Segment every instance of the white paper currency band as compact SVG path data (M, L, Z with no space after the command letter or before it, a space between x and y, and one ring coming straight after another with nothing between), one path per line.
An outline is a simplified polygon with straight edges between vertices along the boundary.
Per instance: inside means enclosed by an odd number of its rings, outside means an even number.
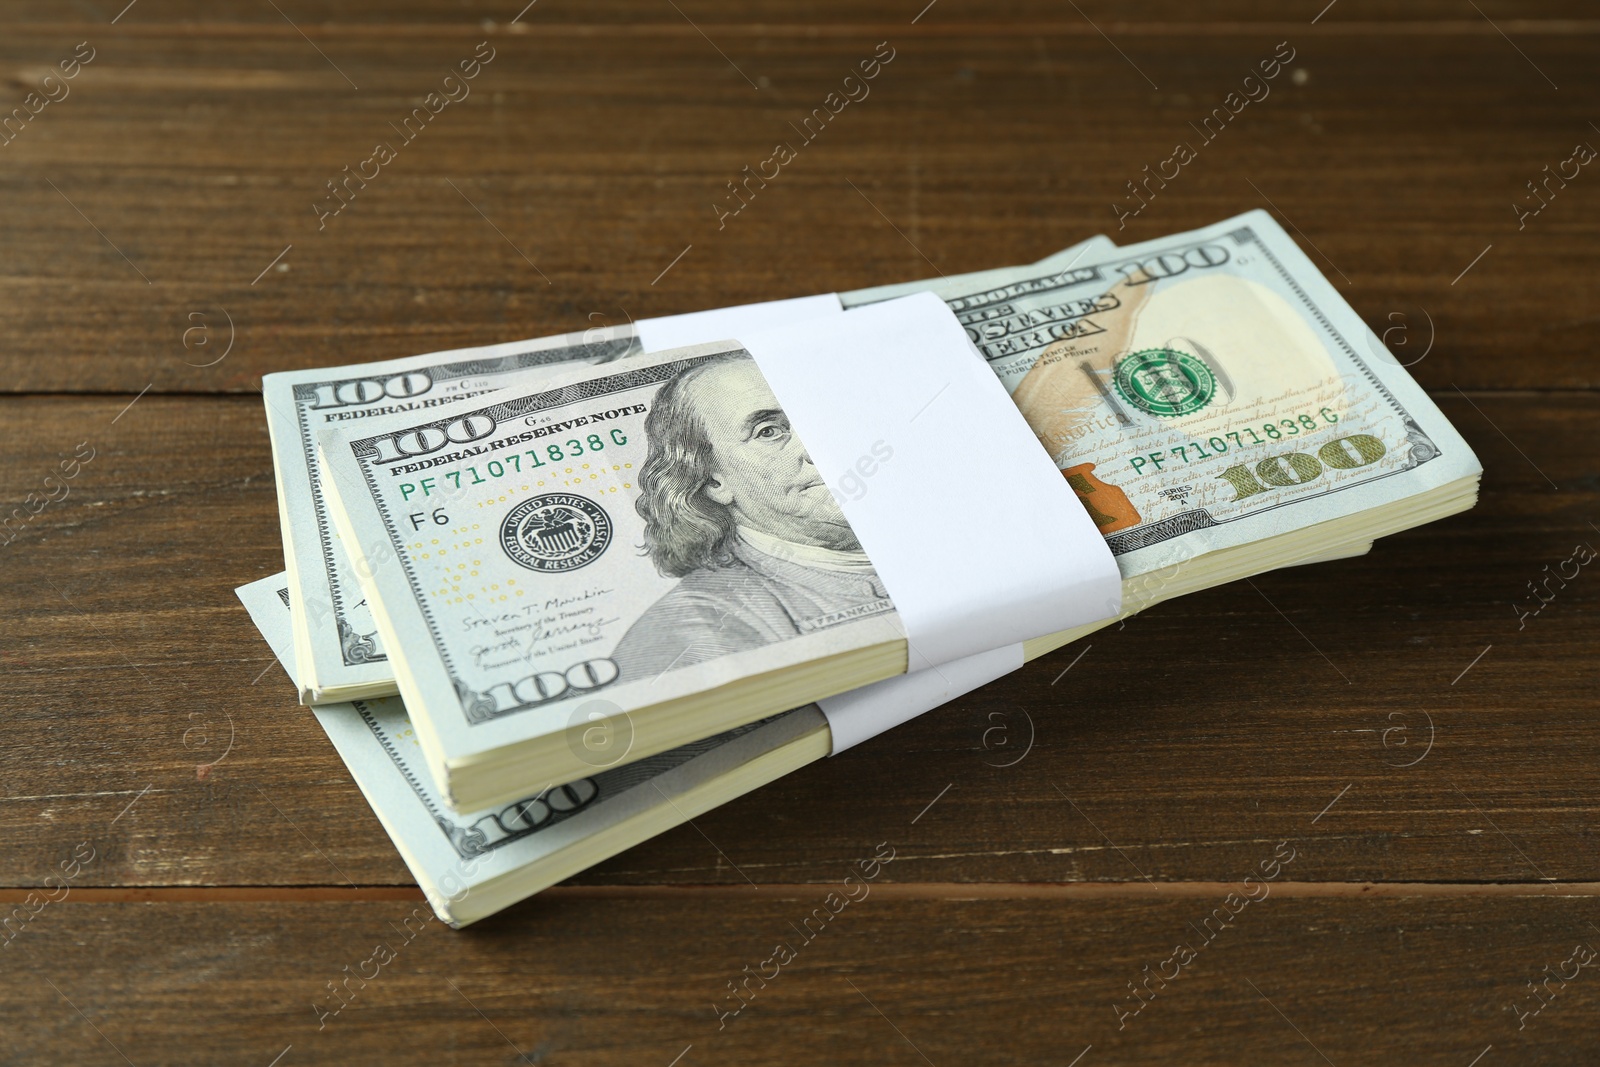
M925 293L742 337L882 580L906 628L911 672L1115 615L1120 607L1120 575L1108 546L992 371L975 353L965 331L942 301Z
M843 310L838 295L830 293L805 297L756 303L639 320L635 325L640 342L645 352L652 353L695 344L739 338L749 333L784 327L790 324L816 318L843 315Z
M939 667L892 678L818 702L831 729L833 755L956 698L1021 667L1024 662L1024 646L1019 643L951 661Z

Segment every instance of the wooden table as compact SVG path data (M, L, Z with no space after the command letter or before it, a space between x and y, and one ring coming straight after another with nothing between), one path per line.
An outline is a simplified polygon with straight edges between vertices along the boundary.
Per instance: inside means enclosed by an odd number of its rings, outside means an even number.
M56 93L0 144L1 504L20 508L80 445L94 456L0 551L0 903L32 914L0 952L0 1062L22 1064L1081 1064L1568 1064L1600 1062L1600 966L1572 963L1576 946L1600 947L1596 577L1584 570L1532 616L1534 584L1600 534L1595 346L1600 172L1528 191L1584 142L1600 146L1600 22L1580 0L1449 0L1178 3L764 0L466 2L13 0L0 13L1 108ZM461 933L417 920L422 897L325 737L295 699L231 590L283 567L258 379L265 372L536 336L641 317L1033 260L1098 230L1129 243L1261 206L1273 211L1436 398L1484 461L1483 500L1472 513L1381 542L1369 557L1272 574L1156 608L848 753L782 780ZM713 1006L880 841L896 852L881 881L729 1020ZM1120 232L1112 206L1283 42L1296 58ZM732 218L712 207L883 41L895 54L870 87ZM329 190L484 41L480 75L331 216ZM1198 928L1275 854L1283 874L1210 942ZM327 991L383 942L396 956L334 1017ZM1195 954L1172 982L1149 981L1182 942ZM90 53L71 81L42 77Z

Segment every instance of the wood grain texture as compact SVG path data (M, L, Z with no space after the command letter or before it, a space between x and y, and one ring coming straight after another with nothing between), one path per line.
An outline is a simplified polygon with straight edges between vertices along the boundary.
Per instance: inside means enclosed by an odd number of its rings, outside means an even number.
M1429 388L1595 387L1590 341L1599 245L1594 181L1577 178L1519 232L1514 203L1581 141L1600 142L1588 104L1600 89L1596 28L1544 22L1518 46L1483 20L1470 32L1346 27L1218 26L1143 34L1116 45L1082 25L960 31L905 25L892 65L736 217L720 227L714 207L744 166L757 164L882 38L877 23L811 34L803 24L718 26L718 47L662 7L669 28L612 34L602 25L492 35L473 22L427 34L342 33L320 37L323 56L285 23L269 34L206 26L94 37L95 62L3 149L0 311L10 342L0 360L0 389L12 391L247 392L270 370L367 360L572 330L648 316L1032 260L1100 230L1128 243L1264 206L1278 212L1368 322L1430 352L1412 371ZM322 230L312 205L404 117L480 39L498 50L466 101L449 106ZM0 36L0 56L18 101L79 34L23 27ZM1283 39L1296 61L1210 145L1193 129ZM1121 231L1111 205L1181 140L1198 144L1199 157Z
M487 7L458 0L16 1L0 9L0 120L85 39L96 59L0 150L0 520L0 832L0 1064L938 1064L1590 1064L1600 1059L1594 967L1537 998L1528 987L1600 937L1594 577L1584 570L1534 616L1530 586L1600 533L1600 396L1593 347L1600 195L1589 167L1520 230L1513 206L1581 141L1600 146L1600 18L1580 0L1115 2L542 0ZM459 934L425 921L418 890L342 765L252 628L232 588L283 567L258 379L263 373L544 335L654 315L1027 261L1101 230L1125 243L1269 207L1432 392L1485 464L1483 499L1474 512L1381 542L1369 557L1274 573L1152 609L886 735L726 806ZM497 50L466 100L449 106L321 231L311 204L483 40ZM711 205L884 39L897 53L871 88L721 230ZM1120 232L1113 205L1282 40L1297 50L1291 67ZM730 982L766 959L880 841L896 851L866 900L852 904L720 1030ZM1295 858L1212 944L1199 927L1282 847ZM1137 1013L1130 989L1184 941L1198 957ZM395 954L340 1012L327 984L367 970L380 942ZM32 897L76 850L94 852L61 901ZM32 517L63 457L95 455Z
M889 819L906 826L948 786L906 841L896 880L1031 882L1227 879L1250 864L1262 843L1298 833L1338 796L1319 826L1336 830L1294 870L1297 880L1600 881L1594 837L1600 739L1593 727L1593 616L1600 591L1585 572L1524 625L1511 607L1580 541L1600 541L1594 396L1447 395L1439 399L1490 472L1475 512L1384 541L1369 557L1284 571L1173 602L1060 651L977 693L599 866L579 881L607 884L789 882L825 879ZM38 514L0 558L0 676L8 723L0 766L0 867L12 885L38 885L75 841L92 840L103 856L84 885L398 884L410 879L316 723L300 708L231 590L282 567L264 419L258 399L147 397L122 412L126 398L14 398L0 403L10 434L0 464L0 499L20 501L84 438L97 450L64 499Z
M50 904L5 951L0 1011L29 1025L7 1030L6 1063L131 1063L354 1063L659 1065L680 1064L1068 1064L1092 1045L1079 1064L1217 1063L1466 1065L1491 1046L1485 1062L1587 1064L1600 1055L1593 967L1579 971L1523 1029L1508 1005L1536 1005L1527 987L1583 944L1597 945L1593 898L1456 898L1310 899L1271 895L1243 907L1207 944L1199 928L1223 900L1046 902L893 899L868 892L804 942L796 927L824 902L823 887L801 887L791 895L750 899L734 889L644 901L546 898L460 933L421 920L405 902L354 904ZM728 983L759 971L781 940L797 953L769 982L750 978L748 1005L720 1027L715 1005L734 1009ZM1129 984L1159 969L1182 942L1196 957L1134 1015ZM350 975L343 1002L327 989Z
M613 33L750 25L821 33L842 25L903 25L915 18L926 28L1019 24L1075 24L1092 33L1096 25L1108 31L1169 33L1173 24L1227 25L1238 22L1308 25L1314 19L1329 26L1356 24L1420 24L1432 32L1470 27L1484 33L1489 17L1504 29L1534 34L1549 23L1593 21L1595 10L1580 0L1482 0L1479 13L1449 0L1417 0L1402 6L1375 0L1342 0L1287 4L1265 0L1219 0L1200 10L1179 0L1152 0L1133 6L1110 0L1081 0L1077 12L1045 0L1004 0L978 5L939 0L856 0L753 0L733 6L700 0L674 6L642 0L538 0L537 5L518 0L497 6L458 0L325 0L316 4L301 0L273 7L234 0L211 3L186 0L81 0L67 8L34 0L17 0L0 13L0 23L106 27L116 18L119 32L136 33L152 28L247 33L294 33L290 23L312 36L342 32L435 34L461 28L493 28L534 33L552 29L594 27Z

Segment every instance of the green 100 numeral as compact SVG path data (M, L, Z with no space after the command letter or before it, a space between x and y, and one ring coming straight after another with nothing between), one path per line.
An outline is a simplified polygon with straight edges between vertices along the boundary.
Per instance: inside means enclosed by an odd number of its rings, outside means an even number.
M1291 487L1305 484L1322 476L1325 466L1342 470L1356 469L1372 464L1386 454L1386 448L1380 438L1367 434L1355 434L1327 441L1314 456L1304 453L1294 453L1269 457L1251 465L1238 464L1222 472L1217 478L1227 481L1236 491L1235 502L1266 491L1271 487Z

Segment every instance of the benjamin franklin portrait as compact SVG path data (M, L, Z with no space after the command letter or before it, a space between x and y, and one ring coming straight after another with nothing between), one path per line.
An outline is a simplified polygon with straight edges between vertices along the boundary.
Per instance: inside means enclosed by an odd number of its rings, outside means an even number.
M756 364L746 352L721 354L679 373L658 392L646 420L647 454L639 475L641 494L635 505L646 524L644 549L660 573L680 580L630 627L612 655L624 679L638 680L727 654L756 648L892 609L884 586Z

